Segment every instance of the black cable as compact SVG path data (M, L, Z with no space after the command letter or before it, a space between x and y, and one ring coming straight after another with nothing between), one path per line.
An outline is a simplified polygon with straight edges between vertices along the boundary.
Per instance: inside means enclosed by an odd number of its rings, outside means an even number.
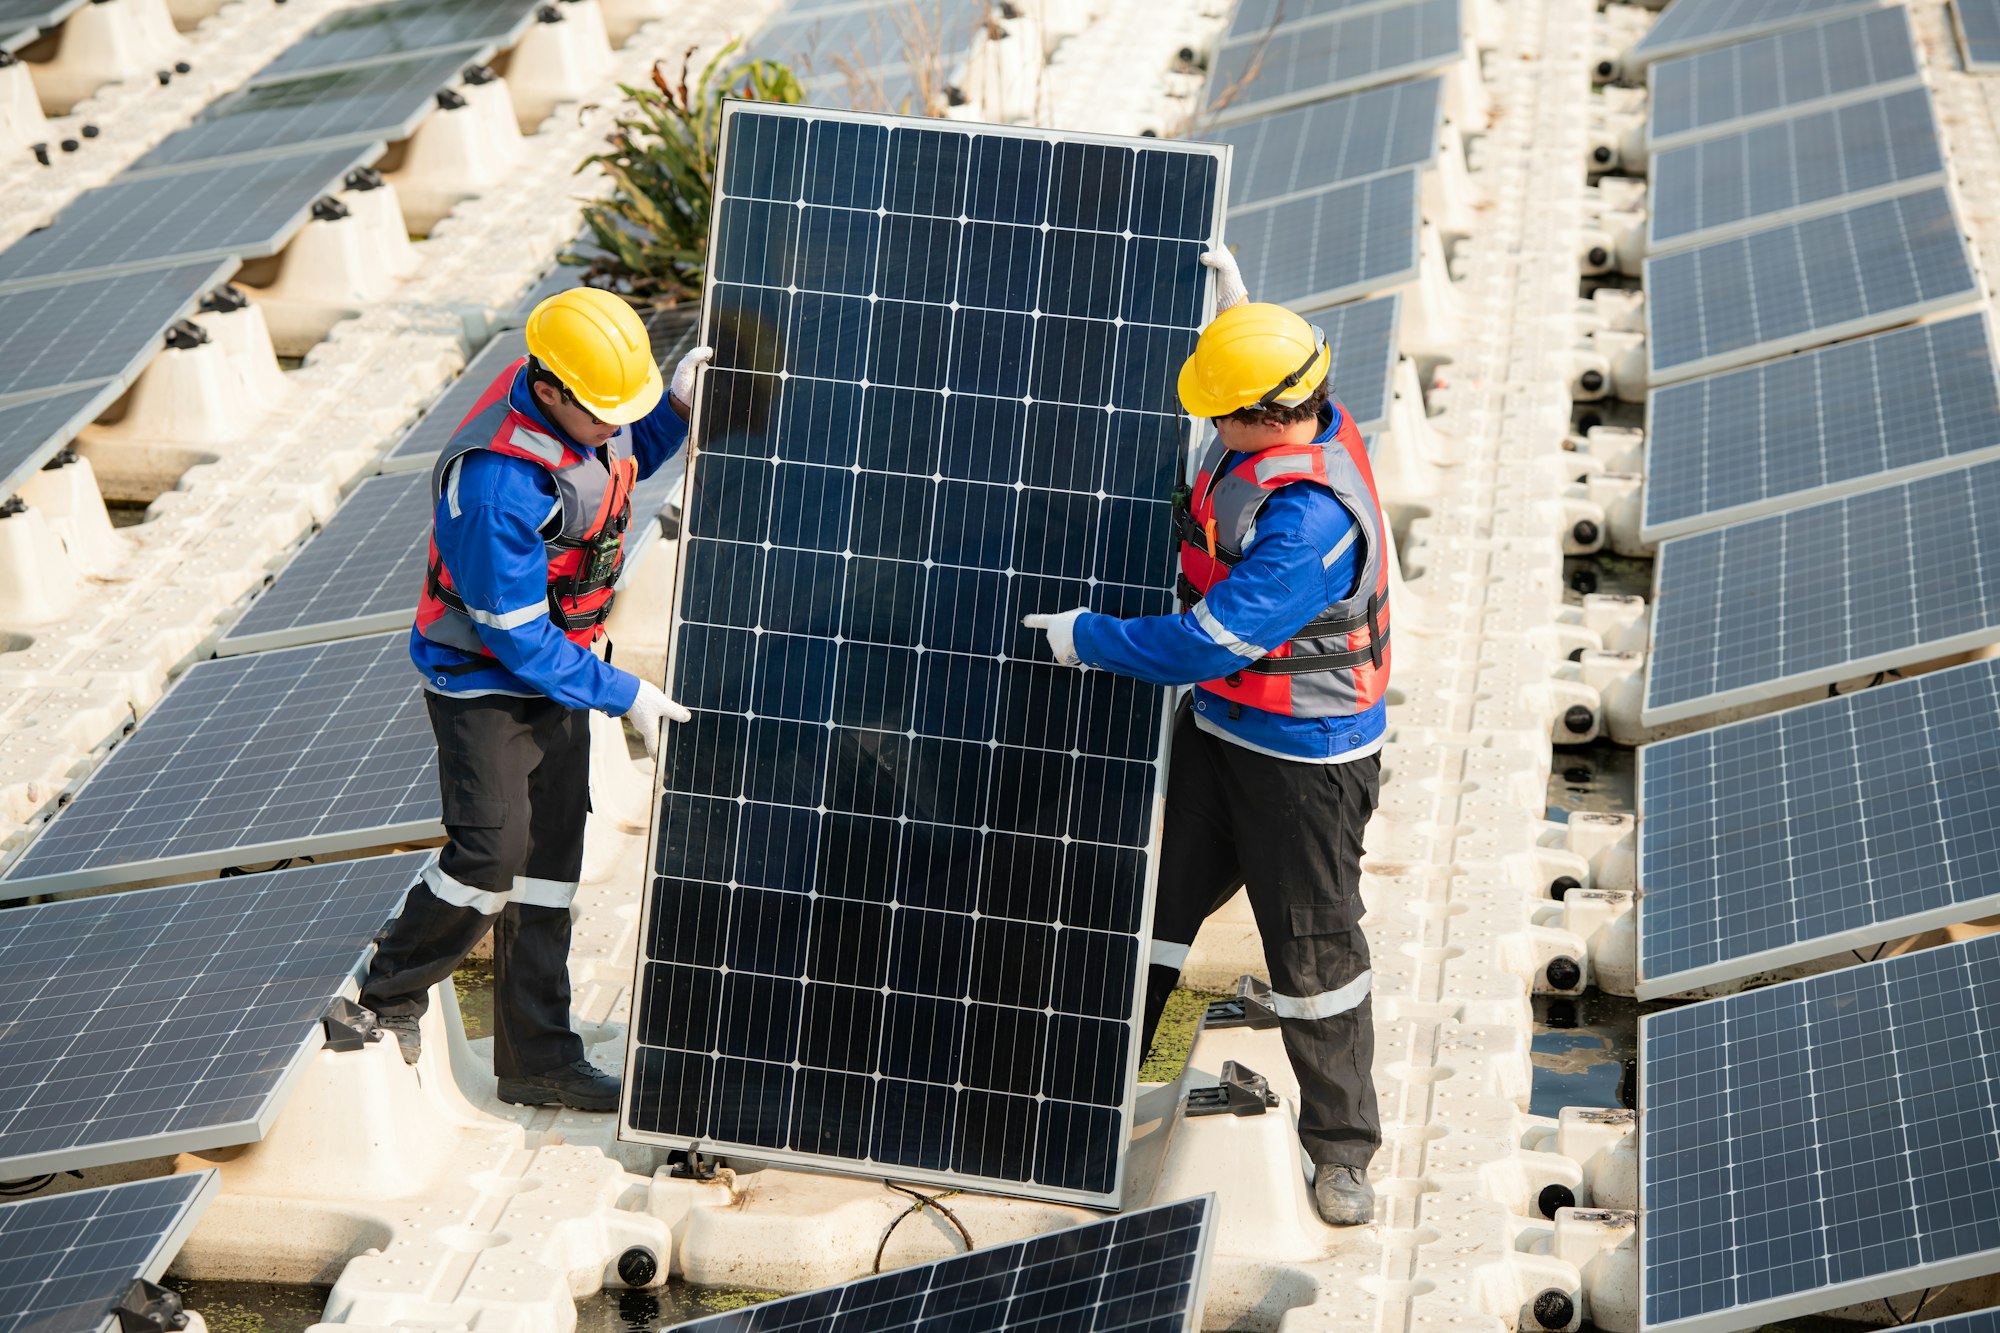
M963 1192L955 1189L928 1196L908 1187L884 1180L886 1188L909 1197L914 1201L892 1220L880 1239L871 1271L879 1275L888 1242L896 1229L907 1218L929 1207L934 1208L950 1222L963 1241L967 1252L977 1248L968 1229L941 1200Z
M0 1181L0 1196L17 1197L34 1193L45 1187L54 1180L54 1173L48 1173L40 1176L8 1181Z

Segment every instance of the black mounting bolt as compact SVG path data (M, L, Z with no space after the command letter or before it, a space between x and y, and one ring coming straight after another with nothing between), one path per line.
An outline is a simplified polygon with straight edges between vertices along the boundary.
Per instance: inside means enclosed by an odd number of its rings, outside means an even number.
M31 153L41 165L47 166L51 164L51 156L49 150L49 145L45 142L38 142L31 146Z
M1552 1183L1541 1190L1537 1197L1537 1207L1544 1218L1553 1220L1559 1209L1576 1206L1576 1198L1574 1192L1566 1185L1559 1183Z
M348 218L351 214L343 202L331 196L322 196L314 201L311 211L313 219L321 221L333 221Z
M1595 74L1599 79L1608 80L1614 77L1617 71L1617 67L1614 61L1607 59L1599 61L1595 67Z
M27 512L28 506L19 496L10 496L4 502L0 502L0 519L10 518Z
M1583 705L1573 705L1564 712L1563 723L1566 730L1573 734L1582 735L1590 731L1595 721L1594 711Z
M1591 545L1596 543L1600 536L1599 526L1594 520L1586 518L1577 521L1573 526L1572 535L1576 542L1583 545Z
M1594 268L1602 269L1609 266L1611 257L1608 251L1602 246L1592 246L1587 253L1587 262Z
M1587 369L1579 377L1579 384L1587 393L1600 393L1605 388L1605 377L1601 371L1594 369Z
M171 83L173 76L173 71L168 69L156 70L156 79L160 85L165 86Z
M658 1275L659 1265L657 1255L650 1248L635 1245L625 1250L618 1258L616 1270L620 1280L630 1287L643 1287L652 1283Z
M173 69L176 74L186 74L191 72L191 65L185 61L179 61L174 64Z
M1545 970L1550 985L1559 990L1573 990L1581 984L1583 977L1582 968L1577 961L1566 956L1558 956L1550 961Z
M565 16L552 4L545 4L536 10L535 16L538 22L546 24L551 24L565 21Z
M343 188L355 192L368 192L382 187L384 183L381 173L371 166L364 165L348 172L343 181Z
M63 152L68 153L73 153L79 150L81 146L80 140L74 138L65 138L60 141L60 146Z
M228 313L246 308L249 303L247 295L236 287L226 284L204 295L200 307L204 312L217 313Z
M1588 595L1596 592L1599 585L1599 580L1596 571L1586 568L1575 570L1569 579L1569 587L1580 594Z
M1190 66L1197 65L1199 58L1198 52L1192 46L1183 46L1177 53L1177 59L1180 64Z
M55 454L42 466L41 471L57 471L64 467L72 465L79 461L79 456L73 447L66 446Z
M1581 887L1581 881L1572 876L1562 875L1554 879L1550 885L1551 896L1558 901L1563 900L1568 892Z
M464 108L469 104L462 93L452 88L446 88L438 91L435 95L435 102L440 109L448 111Z
M1567 660L1571 662L1581 662L1585 649L1580 647L1571 650L1567 656Z
M81 128L81 134L84 139L94 139L100 136L101 132L100 127L94 124L84 124Z
M0 50L0 70L19 63L19 57L10 51Z
M206 329L190 320L183 319L176 322L168 328L164 336L166 348L176 350L190 350L208 343L211 337Z
M475 62L464 67L461 73L462 82L472 86L482 86L496 80L498 76L489 65Z
M1614 156L1613 150L1609 147L1604 145L1600 145L1591 151L1591 158L1594 163L1601 166L1610 164Z
M1568 1294L1557 1289L1551 1288L1543 1291L1534 1298L1532 1309L1535 1320L1545 1330L1565 1330L1575 1318L1575 1303Z

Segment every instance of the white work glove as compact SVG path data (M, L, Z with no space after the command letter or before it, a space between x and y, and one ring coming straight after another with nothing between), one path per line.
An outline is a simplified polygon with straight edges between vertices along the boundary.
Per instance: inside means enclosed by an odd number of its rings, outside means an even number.
M641 678L634 702L623 716L632 723L639 732L648 754L656 757L663 721L668 718L678 722L688 722L692 716L690 711L670 698L663 690Z
M1200 261L1216 273L1216 309L1218 313L1247 300L1248 293L1238 265L1232 253L1226 249L1218 247L1201 254Z
M1026 628L1044 630L1053 657L1061 665L1076 665L1080 662L1075 647L1075 625L1078 617L1088 611L1088 607L1079 607L1064 612L1025 615L1022 622Z
M703 345L691 349L679 362L673 374L669 391L672 398L684 415L691 408L698 367L712 359L714 353L712 347Z

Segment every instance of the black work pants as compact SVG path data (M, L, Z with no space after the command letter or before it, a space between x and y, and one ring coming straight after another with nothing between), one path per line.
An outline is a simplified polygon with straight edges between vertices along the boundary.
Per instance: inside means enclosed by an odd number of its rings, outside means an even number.
M1371 1068L1374 1048L1367 942L1361 928L1360 867L1364 829L1378 799L1379 757L1326 765L1291 761L1255 752L1201 730L1184 702L1174 729L1145 1018L1148 1047L1187 952L1203 921L1245 885L1257 922L1286 1049L1299 1085L1299 1135L1311 1160L1366 1169L1381 1139Z
M589 801L589 715L543 698L496 696L460 697L425 694L437 746L446 846L414 887L379 945L361 992L361 1002L380 1016L422 1016L430 988L449 976L490 928L494 933L494 1068L499 1077L519 1077L557 1070L583 1057L582 1041L569 1029L571 904L580 874Z

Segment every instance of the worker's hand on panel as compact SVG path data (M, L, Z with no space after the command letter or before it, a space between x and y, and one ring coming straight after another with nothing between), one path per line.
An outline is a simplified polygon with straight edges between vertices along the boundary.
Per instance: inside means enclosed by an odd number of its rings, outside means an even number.
M681 723L689 721L692 715L688 709L674 701L660 688L642 679L633 703L624 715L637 728L649 755L656 755L662 723L667 718Z
M1046 635L1052 655L1059 664L1076 665L1080 663L1075 648L1074 629L1078 617L1087 612L1088 607L1079 607L1064 612L1025 615L1022 622L1025 627L1042 630Z
M1219 313L1248 299L1247 288L1233 254L1225 248L1217 247L1202 254L1201 263L1215 271L1216 277L1216 311Z
M684 419L688 418L694 393L697 369L713 358L713 347L702 345L691 349L676 366L670 385L670 393L673 405Z

